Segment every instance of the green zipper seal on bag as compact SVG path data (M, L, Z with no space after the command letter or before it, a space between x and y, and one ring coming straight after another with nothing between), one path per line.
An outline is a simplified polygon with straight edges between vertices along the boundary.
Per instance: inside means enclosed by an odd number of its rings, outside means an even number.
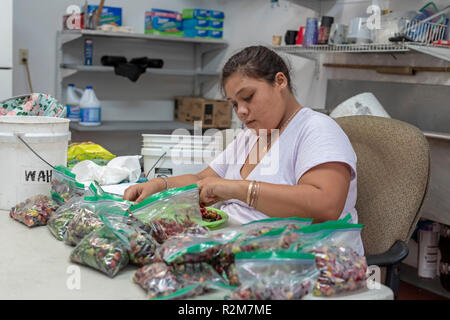
M361 230L362 229L364 225L362 224L355 224L345 223L337 221L328 221L321 224L315 224L303 227L302 229L297 230L293 230L294 232L297 231L300 233L312 234L315 233L328 230L334 232L332 231L351 229L357 229Z
M133 212L144 208L159 200L172 197L172 196L179 195L185 192L198 188L196 183L188 186L180 188L174 188L163 191L152 195L143 201L137 204L130 207L130 211Z
M100 184L96 181L95 181L90 184L89 189L90 190L96 195L104 195L106 192L101 188Z
M168 295L163 297L149 298L151 300L166 300L170 299L175 298L191 291L199 287L201 285L199 284L193 284L195 285L188 286L174 292Z
M347 216L342 219L338 220L326 221L322 223L306 225L299 229L295 229L288 232L291 233L291 232L296 233L311 233L323 231L333 229L340 229L346 226L350 225L359 228L359 226L363 227L363 225L361 224L353 224L347 221L351 220L351 214L348 214Z
M104 193L106 194L98 195L97 198L100 201L105 200L117 202L126 204L131 205L132 205L132 202L127 200L124 200L120 197L116 195L108 193Z
M82 201L83 202L89 202L87 203L96 202L98 198L98 196L97 195L93 196L85 196Z
M66 202L59 194L52 190L50 192L53 200L58 201L60 201L62 203L66 203Z
M85 188L84 184L82 184L76 181L76 175L71 172L69 168L60 165L55 167L55 171L64 176L75 183L75 187L79 188L84 190Z

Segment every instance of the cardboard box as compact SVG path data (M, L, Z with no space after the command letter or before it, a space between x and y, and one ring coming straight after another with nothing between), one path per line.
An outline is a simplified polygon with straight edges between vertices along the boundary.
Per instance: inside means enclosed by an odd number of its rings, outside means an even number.
M175 11L156 9L152 9L152 11L147 11L145 15L145 34L164 35L183 36L182 19L181 13Z
M208 20L209 16L209 10L205 9L183 9L182 14L183 19L201 19Z
M99 25L108 24L112 24L116 26L122 26L122 8L120 7L114 7L104 6L102 10L101 16L100 20ZM94 9L98 9L98 5L88 5L87 12L88 10L88 14L92 12Z
M232 106L228 101L220 100L212 100L199 97L175 97L174 120L194 125L194 121L202 121L202 128L218 128L222 129L231 127L232 111Z

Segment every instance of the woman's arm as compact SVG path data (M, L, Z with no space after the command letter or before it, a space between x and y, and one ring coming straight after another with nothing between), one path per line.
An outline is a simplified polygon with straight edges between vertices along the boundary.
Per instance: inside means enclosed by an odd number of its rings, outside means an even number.
M338 219L345 205L351 177L350 167L346 163L328 162L317 166L311 169L301 177L297 185L293 186L282 185L259 182L260 188L256 209L261 212L273 217L296 217L315 218L318 222ZM247 181L215 179L217 183L212 183L213 179L206 179L211 181L210 186L206 182L199 181L198 184L201 190L200 197L205 203L212 202L222 199L236 199L246 202L248 189L250 181ZM219 180L223 180L222 184Z
M140 202L147 198L149 196L155 193L162 191L166 189L166 184L163 178L154 178L147 182L135 185L128 188L125 191L123 198L125 200ZM219 176L212 168L208 167L197 174L189 174L172 177L167 178L168 188L184 187L185 186L197 183L200 180L204 179L208 177L213 177L217 178Z

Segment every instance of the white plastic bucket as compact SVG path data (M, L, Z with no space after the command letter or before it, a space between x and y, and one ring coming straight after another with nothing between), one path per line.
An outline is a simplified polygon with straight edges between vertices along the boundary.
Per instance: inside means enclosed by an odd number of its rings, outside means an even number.
M40 159L17 138L17 134L38 154L52 165L66 165L68 144L70 138L69 125L70 120L51 117L23 116L2 116L0 120L0 170L1 174L0 197L0 209L9 210L17 204L32 196L39 194L50 195L52 172L52 168Z

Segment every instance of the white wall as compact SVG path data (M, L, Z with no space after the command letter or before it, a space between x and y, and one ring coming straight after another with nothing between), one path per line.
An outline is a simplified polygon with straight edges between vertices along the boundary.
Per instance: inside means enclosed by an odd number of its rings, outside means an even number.
M230 44L225 54L214 60L218 70L230 55L247 45L256 44L270 45L272 35L283 35L286 30L291 29L296 30L306 22L306 17L319 15L299 5L300 0L280 1L281 7L272 9L268 0L150 0L107 0L106 5L123 6L123 24L134 27L139 32L143 32L145 9L160 8L180 11L184 8L193 7L222 10L226 13L224 37ZM14 94L20 94L28 91L24 66L18 64L18 48L26 48L30 50L30 67L34 91L55 94L55 42L56 30L61 29L62 16L69 4L83 5L85 1L75 0L14 0L14 75L13 86ZM293 84L300 103L306 106L322 108L325 102L326 82L328 78L342 78L381 81L395 81L429 83L450 85L450 78L447 73L420 73L413 77L380 75L370 71L331 69L321 68L319 78L315 78L313 61L289 55L288 59L293 69ZM355 63L374 63L398 65L424 65L443 66L449 63L420 54L397 55L397 61L389 55L340 55L324 56L324 61ZM366 15L365 10L372 1L350 0L322 0L322 13L336 17L336 21L347 23L353 16ZM404 0L386 1L380 0L381 4L386 5L392 10L404 11L418 8L429 1L413 0ZM147 109L142 101L138 101L139 106L136 119L140 121L151 114L154 118L156 113L162 113L155 118L170 120L172 110ZM112 120L116 113L120 119L122 105L114 104L108 116ZM207 92L207 96L220 97L216 87ZM441 7L448 4L448 0L435 0L436 4Z

